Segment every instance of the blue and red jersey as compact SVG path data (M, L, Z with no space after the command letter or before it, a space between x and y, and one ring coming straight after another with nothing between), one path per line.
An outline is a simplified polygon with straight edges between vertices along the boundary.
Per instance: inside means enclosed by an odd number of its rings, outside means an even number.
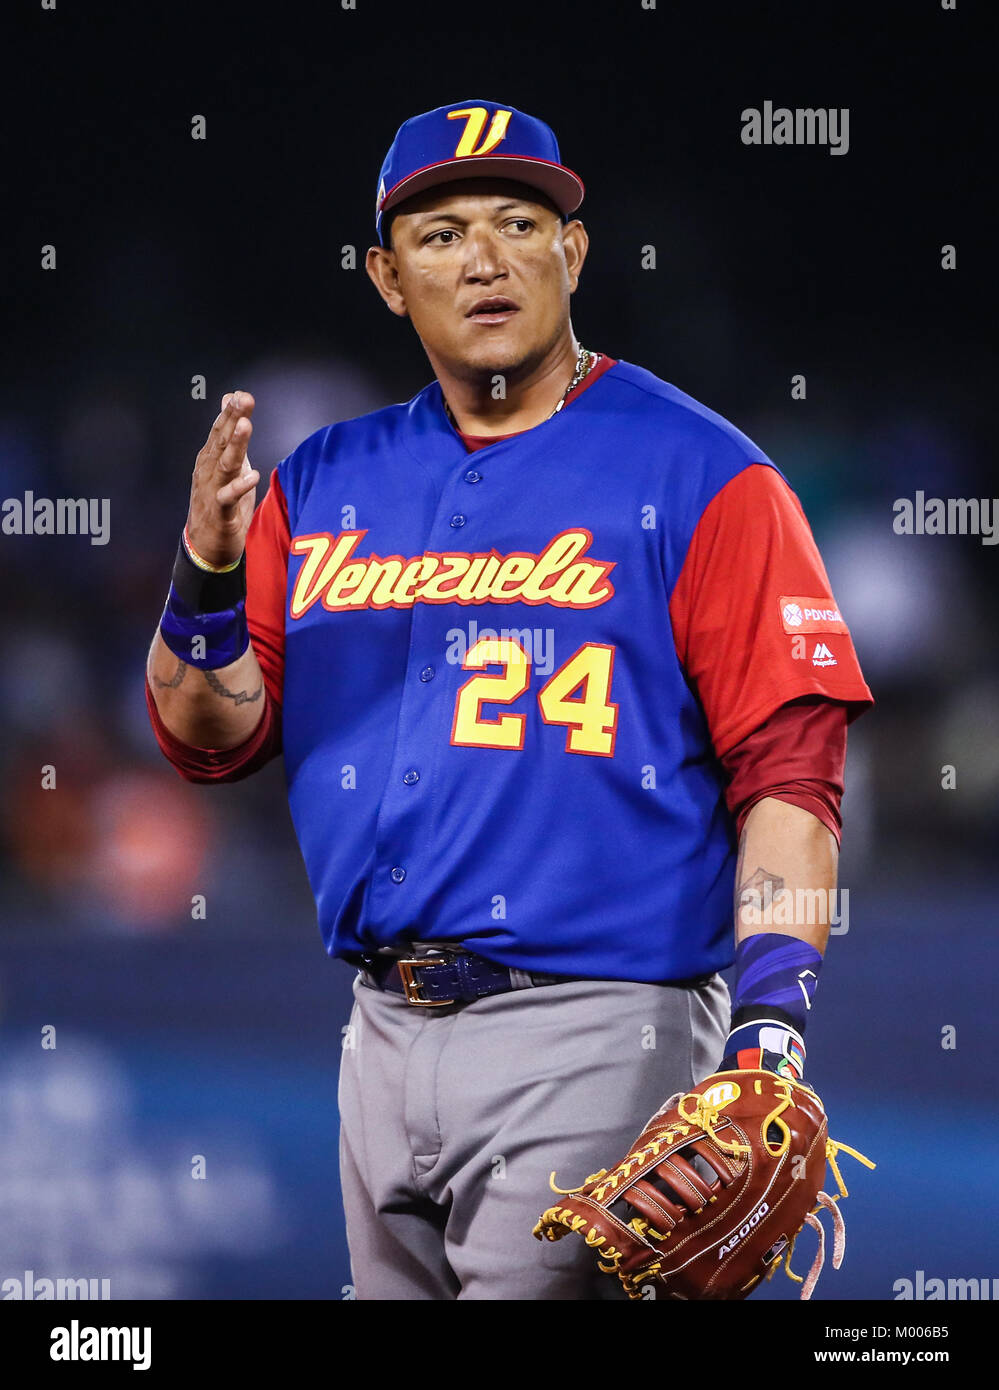
M413 940L449 940L510 967L563 974L655 981L689 978L731 964L735 827L726 800L725 759L792 702L817 696L854 718L873 702L802 508L782 473L756 445L724 419L638 365L603 357L557 415L532 429L486 443L465 441L449 421L436 380L411 400L318 430L277 466L247 537L247 620L267 689L267 714L243 754L258 758L284 750L290 805L328 952L349 959Z

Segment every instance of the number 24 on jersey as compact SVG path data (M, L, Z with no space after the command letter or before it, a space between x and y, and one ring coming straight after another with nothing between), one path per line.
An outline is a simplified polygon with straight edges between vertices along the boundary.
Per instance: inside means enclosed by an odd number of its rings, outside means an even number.
M489 718L481 713L485 704L512 705L529 690L531 675L531 658L518 641L503 637L482 637L469 649L462 666L467 671L498 665L504 669L496 674L474 674L458 690L450 739L451 745L514 750L524 749L526 713L508 713ZM613 646L591 642L583 644L554 672L536 694L543 723L566 727L566 752L613 757L619 707L609 700L615 654Z

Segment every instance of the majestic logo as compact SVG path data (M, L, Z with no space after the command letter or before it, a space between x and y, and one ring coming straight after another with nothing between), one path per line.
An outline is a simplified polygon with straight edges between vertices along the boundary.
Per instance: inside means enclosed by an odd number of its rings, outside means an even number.
M578 528L560 532L537 554L529 552L430 552L407 558L399 555L352 558L367 530L307 534L293 538L289 552L304 557L292 591L290 616L299 619L317 602L331 613L356 609L409 608L415 603L476 605L520 603L582 609L604 604L615 592L607 577L615 563L583 558L593 539L590 530Z
M848 629L834 601L830 598L805 597L798 595L781 595L778 599L783 630L787 633L795 632L808 633L833 633L848 634Z
M812 658L812 664L815 666L830 666L838 664L836 658L825 643L818 643L815 647Z
M448 112L447 120L465 119L466 123L465 128L455 150L455 158L481 156L490 153L505 137L512 112L508 110L497 110L493 116L487 136L480 145L476 146L482 134L488 115L487 109L483 107L471 107Z

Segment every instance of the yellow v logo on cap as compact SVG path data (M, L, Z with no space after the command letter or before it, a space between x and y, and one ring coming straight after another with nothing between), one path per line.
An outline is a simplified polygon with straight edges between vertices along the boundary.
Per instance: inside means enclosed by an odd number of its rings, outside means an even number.
M512 112L508 110L497 110L493 116L488 133L481 145L475 148L482 134L489 113L485 107L472 107L449 112L447 116L448 120L465 118L466 122L464 131L455 149L455 158L483 155L492 151L505 136Z

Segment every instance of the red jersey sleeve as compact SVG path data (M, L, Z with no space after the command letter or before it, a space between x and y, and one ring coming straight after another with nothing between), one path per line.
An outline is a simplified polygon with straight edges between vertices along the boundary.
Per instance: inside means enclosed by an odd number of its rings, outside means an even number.
M233 782L245 778L263 766L281 751L281 709L274 704L265 686L263 715L255 730L245 742L230 749L220 750L187 745L173 735L163 722L156 707L147 677L145 690L148 713L156 740L163 754L184 780L197 783Z
M247 592L245 608L251 644L261 669L265 687L264 706L260 723L244 743L226 750L193 747L178 740L163 724L146 680L146 703L153 731L162 753L185 780L203 783L236 781L248 776L281 752L281 708L283 697L284 639L287 563L290 535L286 503L276 469L272 474L268 492L252 518L245 543Z
M678 656L704 710L716 753L719 759L787 702L804 695L820 695L845 704L848 724L874 702L863 677L848 629L835 601L825 568L799 500L780 474L768 464L752 464L733 477L713 498L700 517L670 600L670 616Z
M291 539L286 500L276 470L272 472L268 492L252 518L246 539L246 564L247 594L245 608L251 642L272 700L278 705L283 704L284 655L285 651L285 617L288 557Z

